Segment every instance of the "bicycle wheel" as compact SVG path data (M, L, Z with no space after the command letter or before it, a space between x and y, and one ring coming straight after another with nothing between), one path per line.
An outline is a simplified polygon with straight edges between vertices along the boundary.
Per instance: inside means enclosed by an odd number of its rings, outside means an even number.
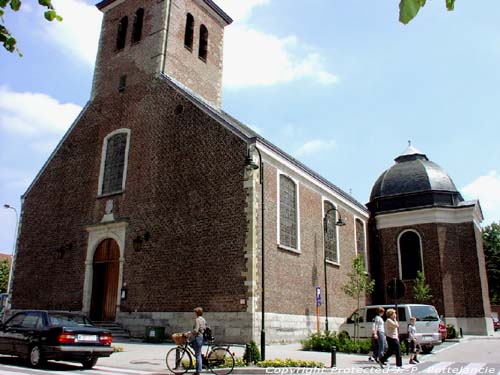
M193 368L193 363L192 356L186 348L180 347L170 349L167 353L166 358L166 366L172 373L177 374L185 374L188 370Z
M235 360L233 355L227 348L223 347L213 347L209 353L207 357L207 361L208 367L213 374L221 375L225 375L229 374L233 371L235 364Z

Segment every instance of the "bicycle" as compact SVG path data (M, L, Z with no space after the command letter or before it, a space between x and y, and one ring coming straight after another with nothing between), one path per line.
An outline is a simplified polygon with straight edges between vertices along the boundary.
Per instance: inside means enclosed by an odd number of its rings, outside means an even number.
M194 351L190 346L185 335L181 334L173 334L172 337L177 346L168 351L166 357L166 364L168 369L173 373L177 375L186 373L188 371L195 368L195 355ZM229 374L233 371L235 364L234 354L229 350L231 345L216 345L212 339L207 344L206 352L202 354L203 366L207 368L213 373L219 375L225 375Z

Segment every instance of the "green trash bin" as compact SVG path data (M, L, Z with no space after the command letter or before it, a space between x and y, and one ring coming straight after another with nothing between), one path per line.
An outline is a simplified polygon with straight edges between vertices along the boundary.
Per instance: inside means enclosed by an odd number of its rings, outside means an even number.
M145 341L159 343L164 341L165 337L165 327L152 326L148 326L146 329L145 336Z

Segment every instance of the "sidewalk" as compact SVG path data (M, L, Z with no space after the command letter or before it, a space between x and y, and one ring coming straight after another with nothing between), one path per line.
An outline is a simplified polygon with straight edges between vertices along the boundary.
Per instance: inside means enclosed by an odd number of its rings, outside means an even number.
M114 353L111 357L99 359L97 366L106 366L118 368L124 368L132 370L153 372L160 374L168 374L169 372L165 363L165 358L167 351L176 346L172 344L155 344L135 342L113 344L123 348L123 352ZM325 366L330 367L331 363L331 354L322 352L301 351L301 344L289 344L285 345L272 345L266 346L266 359L284 359L288 358L300 360L311 360L323 362ZM361 355L337 353L337 368L347 368L360 367L374 365L374 363L368 361L368 355ZM265 368L247 368L235 369L234 373L247 374L253 373L266 374ZM231 346L231 350L239 357L242 357L244 352L244 346Z

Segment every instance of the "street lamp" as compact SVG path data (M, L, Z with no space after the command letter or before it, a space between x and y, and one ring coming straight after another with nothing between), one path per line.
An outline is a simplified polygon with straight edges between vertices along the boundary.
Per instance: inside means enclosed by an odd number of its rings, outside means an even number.
M8 288L7 287L8 300L7 304L10 305L11 298L11 294L13 279L13 270L15 265L17 245L17 236L19 221L19 217L16 208L8 204L4 204L3 207L6 209L10 209L14 211L16 216L16 221L15 232L13 248L12 258L11 265L9 273Z
M247 157L245 161L245 168L250 171L255 170L260 168L259 178L259 182L261 186L261 259L261 330L261 359L265 361L265 345L266 341L265 334L265 255L265 229L264 222L265 218L264 214L265 210L264 181L264 166L260 150L253 143L253 149L255 149L259 156L259 166L253 160L250 146L247 151Z
M325 292L325 327L326 331L329 331L328 314L328 293L327 270L327 264L326 243L326 239L328 228L328 217L329 213L333 211L337 212L339 217L335 225L338 226L345 226L346 224L341 217L340 211L335 207L330 207L326 212L323 220L324 228L324 270Z

